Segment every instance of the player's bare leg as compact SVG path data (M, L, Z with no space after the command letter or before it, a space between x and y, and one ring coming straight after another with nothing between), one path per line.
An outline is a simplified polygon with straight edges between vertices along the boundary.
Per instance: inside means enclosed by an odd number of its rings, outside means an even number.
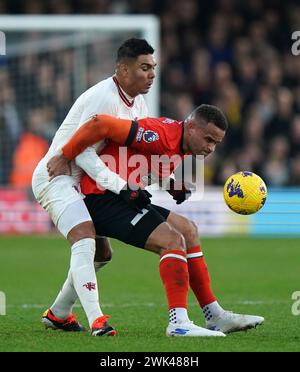
M220 306L213 293L211 286L210 278L206 263L203 255L199 241L199 235L197 227L194 223L186 218L175 213L171 212L168 217L167 222L184 236L187 248L187 257L190 285L203 311L206 321L207 328L215 330L220 330L225 333L228 333L253 328L263 323L264 319L263 317L258 316L235 314L225 310Z
M112 252L113 254L112 248L110 242L108 238L104 237L97 236L96 239L96 250L95 254L94 263L95 270L97 273L99 269L103 267L107 264L112 260Z
M147 240L145 245L145 249L155 252L160 254L160 275L165 288L169 310L169 324L166 330L166 336L200 337L207 336L224 336L224 333L211 331L194 325L189 319L187 311L187 300L189 284L189 279L186 255L186 247L184 237L176 230L171 227L168 223L164 222L158 226L150 235Z

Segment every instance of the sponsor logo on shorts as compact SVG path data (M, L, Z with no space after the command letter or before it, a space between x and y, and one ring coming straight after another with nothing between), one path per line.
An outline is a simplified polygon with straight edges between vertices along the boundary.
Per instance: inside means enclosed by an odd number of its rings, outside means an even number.
M141 142L142 137L144 132L144 128L140 127L138 130L136 137L136 141L139 142Z
M143 135L143 140L148 143L151 143L158 140L159 138L159 137L158 133L150 130L147 130Z

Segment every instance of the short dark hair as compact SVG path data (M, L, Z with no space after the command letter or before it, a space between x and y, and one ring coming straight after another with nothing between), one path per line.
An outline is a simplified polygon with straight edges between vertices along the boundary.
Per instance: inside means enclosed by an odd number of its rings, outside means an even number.
M228 129L228 123L226 118L224 114L218 107L211 105L205 104L203 104L199 106L192 112L192 116L194 116L196 120L199 118L204 120L206 123L211 122L219 128L225 131Z
M117 54L117 61L115 62L119 62L124 59L129 58L135 59L140 55L154 54L154 50L150 44L144 39L135 38L131 38L127 40L119 47Z

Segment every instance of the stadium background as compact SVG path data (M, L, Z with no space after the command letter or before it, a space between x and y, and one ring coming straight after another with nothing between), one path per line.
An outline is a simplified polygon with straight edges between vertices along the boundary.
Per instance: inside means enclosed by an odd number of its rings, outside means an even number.
M200 204L184 204L177 210L191 217L198 223L202 236L232 234L230 240L208 240L209 251L207 256L212 264L213 275L225 274L224 287L217 283L217 290L225 292L225 304L235 303L237 309L247 311L272 309L273 319L277 323L276 313L286 320L284 324L292 334L297 317L291 315L291 294L299 288L296 264L300 217L300 57L292 54L292 33L300 28L300 7L297 1L270 1L250 0L246 2L235 0L203 1L189 0L142 0L138 1L78 0L26 1L0 0L0 15L135 15L154 14L160 22L160 64L159 115L183 119L197 105L204 103L216 104L225 112L230 124L230 130L224 143L205 163L205 197ZM0 290L16 295L15 287L20 285L20 278L31 287L36 283L35 273L40 261L49 251L41 251L41 246L50 248L53 242L55 255L61 258L61 267L50 256L48 271L57 269L60 274L53 281L37 270L50 292L40 297L39 285L35 286L30 300L18 290L18 300L12 304L11 312L24 312L24 304L47 304L54 295L64 277L68 256L64 240L56 237L36 237L36 233L54 231L47 216L34 202L30 188L31 174L36 164L46 151L55 132L75 99L83 90L114 72L111 58L115 56L116 48L126 38L132 36L131 32L116 36L105 35L84 49L84 65L79 66L83 74L76 74L80 53L70 34L61 35L63 46L58 48L45 42L47 36L41 32L36 31L28 33L10 33L11 53L0 57L0 210L1 253L2 257ZM268 200L262 211L252 217L237 216L227 209L222 199L221 188L228 176L239 170L251 170L262 176L270 190ZM261 349L256 344L254 335L248 346L239 339L241 349L278 350L285 349L282 345L263 340ZM31 269L30 275L19 262L14 268L18 279L9 277L11 263L15 265L11 250L18 254ZM289 350L297 350L296 337L288 335L284 345ZM259 280L251 283L250 299L245 300L241 293L248 288L250 276ZM137 259L134 253L123 253L123 248L115 252L124 260ZM264 239L235 238L241 234L263 235ZM35 234L31 236L6 237L6 233ZM149 280L145 302L151 298L151 284ZM36 48L36 52L26 52L26 42ZM243 278L248 284L239 289L235 280L242 283ZM37 307L32 311L37 319L42 308ZM7 350L14 349L14 339L7 343ZM29 347L25 341L18 348L25 351ZM235 267L227 258L227 254L238 263ZM115 280L112 267L105 271ZM228 270L215 261L224 260ZM166 206L176 208L171 200ZM31 350L40 350L37 346L31 345ZM104 276L103 282L108 286L108 279ZM142 304L142 297L135 302ZM227 349L235 349L232 343ZM190 351L195 350L190 342Z
M230 130L224 143L205 163L205 185L208 191L210 185L223 185L228 176L239 170L251 170L261 175L269 188L276 187L276 195L270 197L263 215L250 219L236 219L227 210L217 196L214 204L217 211L213 217L220 233L240 231L239 224L248 226L243 231L263 232L297 233L299 221L296 205L290 214L291 201L299 199L298 189L288 189L294 195L286 197L286 190L277 189L283 187L298 187L300 176L300 87L300 59L291 53L293 31L300 29L300 9L295 0L283 4L278 1L251 1L246 3L232 0L201 2L193 0L181 1L141 1L137 3L130 1L6 1L2 0L0 14L23 15L68 15L155 14L160 22L161 32L159 107L153 115L158 114L183 119L195 106L205 102L217 105L225 111L230 124ZM11 33L9 38L8 55L0 60L0 185L27 189L30 197L30 182L33 169L44 152L75 98L85 89L113 73L112 63L117 47L131 32L115 35L105 35L85 45L75 44L70 33L58 33L59 42L50 43L45 33L44 32ZM1 191L0 231L39 231L50 229L46 219L18 190L13 194L11 190ZM211 234L211 214L204 205L196 222ZM24 209L33 213L23 215ZM7 214L8 205L11 213Z

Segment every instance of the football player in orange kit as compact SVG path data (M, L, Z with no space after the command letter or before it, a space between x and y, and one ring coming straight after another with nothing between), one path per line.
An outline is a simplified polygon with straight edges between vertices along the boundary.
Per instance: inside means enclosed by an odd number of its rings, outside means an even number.
M164 208L151 204L139 211L127 204L118 196L107 190L102 189L86 174L81 181L82 192L86 195L85 202L95 225L97 234L115 238L127 243L160 254L160 273L168 301L170 320L165 334L172 336L222 336L227 333L255 327L264 321L264 317L237 314L224 310L217 301L211 288L209 275L200 245L198 231L193 222ZM105 138L110 140L99 156L103 159L110 155L115 161L117 169L111 169L128 181L137 167L128 167L128 161L132 155L143 155L147 160L144 166L139 168L140 179L153 171L151 164L151 155L166 155L170 158L176 155L179 161L157 171L157 178L169 176L187 154L208 156L223 139L227 128L226 118L216 106L201 105L183 122L162 118L157 119L149 118L134 121L117 119L109 116L97 115L82 126L62 149L62 154L48 163L49 175L57 176L56 166L72 159L93 143ZM187 312L187 297L189 285L192 289L206 318L206 329L197 326L190 322ZM172 181L168 191L175 200L184 200L188 191L183 186L180 192ZM120 144L127 146L127 162L119 159ZM137 182L137 193L142 192L139 182ZM136 197L133 191L132 198Z

